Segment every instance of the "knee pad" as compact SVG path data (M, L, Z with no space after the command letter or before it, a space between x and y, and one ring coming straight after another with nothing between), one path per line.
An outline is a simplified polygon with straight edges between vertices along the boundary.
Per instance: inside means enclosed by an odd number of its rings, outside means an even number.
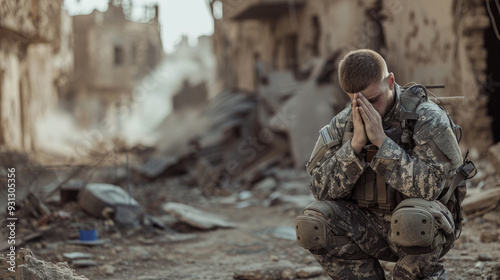
M331 216L332 209L324 202L317 201L310 204L303 210L301 215L296 218L296 227L297 243L302 247L309 250L317 250L325 248L327 244L327 237L328 227L326 217Z
M297 243L302 247L309 250L319 250L325 248L328 243L328 232L333 230L329 224L329 220L331 220L334 214L333 210L326 202L316 201L307 206L303 211L301 215L296 218L296 225Z
M437 246L442 244L444 240L441 236L437 236L441 233L447 236L454 233L454 225L451 214L447 208L438 201L428 201L423 199L411 198L402 201L396 208L393 213L391 220L391 239L396 245L404 247L425 247L431 250Z

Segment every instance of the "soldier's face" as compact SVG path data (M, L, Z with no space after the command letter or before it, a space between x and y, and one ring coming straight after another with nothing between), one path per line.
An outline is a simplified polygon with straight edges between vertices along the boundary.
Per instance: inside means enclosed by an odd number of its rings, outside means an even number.
M391 72L386 78L379 82L375 82L371 84L361 92L379 114L383 117L389 112L394 100L394 77ZM353 96L354 98L354 93L348 93L352 100Z

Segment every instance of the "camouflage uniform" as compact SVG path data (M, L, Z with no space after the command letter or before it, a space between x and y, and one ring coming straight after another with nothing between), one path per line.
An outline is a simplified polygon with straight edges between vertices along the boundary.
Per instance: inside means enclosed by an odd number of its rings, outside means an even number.
M418 116L413 129L413 137L414 145L406 150L396 143L398 139L387 138L370 162L366 162L364 156L355 153L351 145L352 135L344 135L346 124L351 117L351 108L347 108L334 117L329 127L332 139L343 139L332 144L320 159L316 161L310 172L311 176L310 189L317 200L312 207L327 207L328 217L323 217L327 222L327 244L324 249L310 250L318 261L333 279L385 279L384 272L378 260L397 261L393 274L393 279L446 279L446 271L437 261L443 250L443 243L430 252L415 254L402 250L389 239L392 209L381 210L376 207L361 207L356 198L356 183L366 184L376 176L385 179L387 189L396 190L398 201L408 198L422 198L428 200L435 200L443 189L444 182L452 176L462 160L460 150L454 134L450 127L449 120L445 112L432 102L424 102L417 107L415 112ZM401 88L396 84L395 96L396 100L390 111L382 120L385 132L402 129L398 117L405 109L401 104ZM320 137L312 154L311 160L324 144ZM372 177L368 177L368 171L373 172Z

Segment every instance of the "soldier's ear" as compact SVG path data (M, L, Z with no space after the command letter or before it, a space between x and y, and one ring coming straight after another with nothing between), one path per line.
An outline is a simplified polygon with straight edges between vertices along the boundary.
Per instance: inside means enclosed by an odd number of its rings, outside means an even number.
M394 75L391 71L387 77L388 84L390 88L390 90L394 90L394 88L395 80Z

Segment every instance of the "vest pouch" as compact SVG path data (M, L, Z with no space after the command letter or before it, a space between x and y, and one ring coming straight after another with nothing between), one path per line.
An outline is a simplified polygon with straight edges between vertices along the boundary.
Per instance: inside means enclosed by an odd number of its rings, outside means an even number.
M368 167L363 174L358 180L355 186L355 198L357 202L358 206L368 208L372 207L376 207L378 202L377 199L376 174L371 167Z

